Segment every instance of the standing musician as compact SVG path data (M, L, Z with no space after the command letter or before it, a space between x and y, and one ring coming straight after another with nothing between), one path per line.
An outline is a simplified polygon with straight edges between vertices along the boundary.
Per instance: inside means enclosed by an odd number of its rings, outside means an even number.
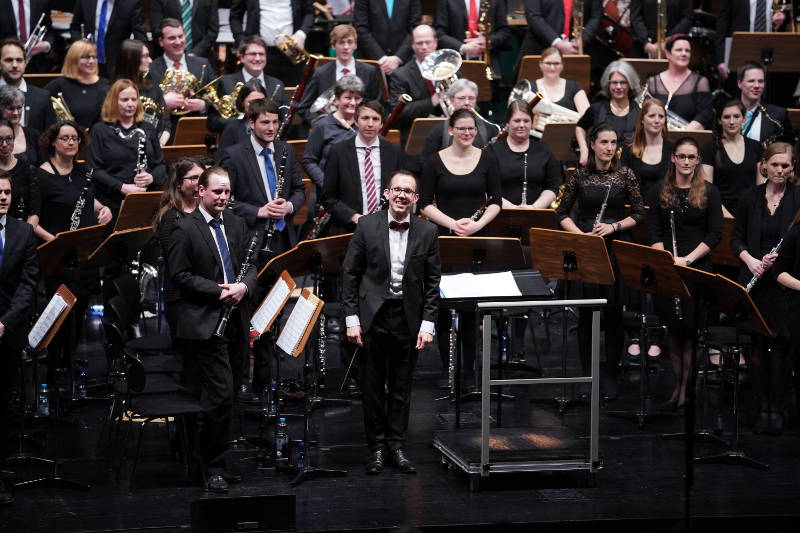
M380 0L357 0L353 10L353 24L357 30L364 59L377 60L384 74L388 76L394 73L400 66L411 58L412 52L410 45L412 29L421 22L421 13L420 0L410 0L403 2Z
M630 25L636 44L641 48L648 58L658 58L657 27L657 0L630 0ZM662 0L666 2L667 22L665 30L665 37L676 34L688 34L692 26L693 18L693 0Z
M729 0L720 2L716 25L715 38L715 54L718 73L723 80L729 78L729 66L727 62L726 47L734 32L767 32L778 31L783 25L786 20L786 14L781 10L773 10L773 2L769 0Z
M773 266L780 250L775 248L784 236L792 221L800 211L800 190L792 183L796 161L791 145L777 141L766 148L761 161L761 172L767 181L744 194L740 200L731 241L732 250L741 259L738 281L744 286L757 277L755 284L749 286L751 295L773 334L772 339L751 331L752 343L751 360L758 412L754 433L782 434L783 430L783 418L787 379L790 373L791 333L796 316L789 313L788 295L776 279L777 273Z
M741 101L745 108L746 113L742 127L742 134L746 137L762 143L763 146L777 140L793 142L793 129L786 108L762 102L762 98L766 89L766 67L761 63L754 61L747 61L737 69L737 85L741 92Z
M247 140L250 136L250 131L249 122L247 115L250 103L256 100L264 99L268 97L268 91L259 80L254 78L245 83L239 92L236 99L235 106L238 115L227 120L221 135L216 156L218 158L222 156L227 148L242 141Z
M0 86L7 85L19 88L25 95L25 106L23 110L21 121L23 125L38 131L44 131L47 126L55 120L47 91L39 87L27 83L24 77L28 63L26 62L24 45L16 39L6 39L0 43Z
M90 167L95 169L94 178L98 186L98 196L102 203L108 206L116 216L125 195L135 192L143 192L162 185L165 179L166 169L162 152L155 129L149 124L142 121L143 111L137 87L131 80L122 79L116 81L110 90L103 105L102 122L97 123L90 131L90 143L87 162Z
M151 0L150 7L150 21L151 27L157 28L163 18L173 18L181 20L187 39L187 49L190 54L210 58L213 54L213 49L217 42L219 30L218 0Z
M777 281L789 291L789 309L787 317L795 317L800 316L800 212L793 219L791 227L784 237L785 241L781 247L778 257L774 264L774 268ZM795 408L800 407L800 394L796 394L800 387L800 328L791 327L791 337L794 359L794 374Z
M638 180L642 197L647 198L649 191L665 176L671 157L673 144L668 138L666 114L663 102L654 98L649 98L643 102L638 117L637 124L632 143L623 147L620 161L622 165L631 169Z
M712 263L709 253L720 242L722 231L722 215L720 198L716 187L705 180L700 165L701 161L699 147L691 137L684 137L677 140L673 148L669 170L658 186L651 189L648 199L650 239L653 248L671 251L677 264L711 272ZM694 339L702 317L695 316L695 299L682 300L679 306L681 317L677 316L676 302L669 298L657 298L657 305L663 322L667 322L669 333L669 353L676 381L675 388L665 407L673 410L684 411L687 385L693 364L692 357Z
M361 219L350 242L343 266L343 287L348 339L366 350L362 365L362 383L364 391L364 423L371 456L366 468L367 474L378 474L383 470L387 449L395 466L403 473L416 473L415 465L405 456L404 446L409 417L412 380L418 352L432 341L438 309L440 263L436 226L411 214L418 197L416 177L400 169L393 174L383 194L389 201L388 212L378 211Z
M41 211L41 192L36 174L28 162L19 158L13 154L15 135L12 124L4 119L0 119L0 171L7 173L11 178L13 190L11 209L9 215L19 220L26 221L35 228L39 226L39 218Z
M179 291L176 334L184 358L191 358L199 373L200 382L192 385L205 410L199 435L202 466L205 470L205 489L212 492L227 492L227 482L237 482L240 478L227 472L224 457L229 447L235 375L230 369L240 367L247 345L250 314L247 296L255 291L257 282L255 268L248 268L241 282L236 282L248 244L246 222L226 209L231 193L230 181L226 172L220 167L210 167L203 172L198 181L199 204L197 209L177 222L169 244L167 265L169 277ZM224 307L235 306L222 338L213 335Z
M41 162L42 155L39 150L38 139L41 132L23 125L22 120L23 111L25 106L25 95L19 88L11 86L0 86L0 116L12 124L15 136L13 153L20 159L25 161L34 166Z
M441 0L436 3L436 10L434 16L434 24L442 48L456 49L466 59L480 59L486 50L485 36L479 32L479 23L482 14L491 25L491 32L488 36L490 51L493 55L493 67L499 67L499 50L510 38L511 32L507 22L507 10L505 2L489 2L488 13L481 13L482 0L470 0L466 2L462 0ZM499 72L499 68L494 69Z
M525 0L525 16L528 28L520 49L520 56L538 54L548 47L555 47L563 54L569 55L578 54L579 48L572 35L573 29L573 4L558 0ZM585 0L584 5L584 25L581 37L585 48L593 40L599 29L603 15L603 11L600 0Z
M0 21L0 40L13 39L25 44L37 29L37 24L41 17L41 24L45 31L40 41L30 51L31 59L30 64L32 72L49 72L50 62L48 56L55 39L55 32L52 26L52 21L50 16L51 4L50 0L34 0L22 1L4 0L0 5L5 15ZM41 132L44 128L39 128Z
M29 318L34 308L39 272L38 257L35 238L32 227L24 222L19 221L9 214L12 204L12 182L8 172L0 171L0 443L9 443L11 419L10 412L20 353L27 339ZM0 505L13 503L13 497L0 476Z
M618 139L615 129L607 123L601 123L592 128L589 134L589 157L587 166L578 169L567 179L564 195L557 209L557 213L562 229L574 233L588 233L604 237L614 269L616 282L613 286L608 287L576 282L571 283L571 288L576 293L567 297L590 298L605 298L609 301L603 312L605 316L605 349L606 366L601 372L601 390L605 401L613 400L616 396L618 365L624 342L623 313L623 288L614 254L610 247L611 240L630 240L632 228L644 218L644 208L637 179L629 168L620 166L616 156ZM592 309L583 307L579 312L578 344L582 370L586 376L591 370L591 331ZM631 205L632 215L625 216L625 204ZM577 215L570 215L576 201L578 205Z

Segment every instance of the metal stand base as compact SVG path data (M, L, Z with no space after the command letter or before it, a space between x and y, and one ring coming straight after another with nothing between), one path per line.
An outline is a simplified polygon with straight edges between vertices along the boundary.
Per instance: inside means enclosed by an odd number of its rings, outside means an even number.
M769 470L769 465L749 457L742 451L734 450L730 450L720 454L702 457L697 457L693 460L697 464L716 464L735 465L746 466L762 470Z
M732 443L715 434L711 431L707 429L694 430L693 437L694 441L697 442L715 444L727 448L731 447ZM682 440L686 437L686 433L673 433L661 435L664 440Z
M307 481L320 478L325 478L346 477L347 471L330 469L314 468L307 467L299 472L290 483L293 488Z

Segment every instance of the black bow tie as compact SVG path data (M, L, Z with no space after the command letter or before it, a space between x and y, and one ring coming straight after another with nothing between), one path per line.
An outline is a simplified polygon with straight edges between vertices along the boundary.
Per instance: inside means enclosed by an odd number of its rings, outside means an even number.
M392 220L389 224L389 228L393 230L402 231L408 230L410 226L410 222L399 222Z

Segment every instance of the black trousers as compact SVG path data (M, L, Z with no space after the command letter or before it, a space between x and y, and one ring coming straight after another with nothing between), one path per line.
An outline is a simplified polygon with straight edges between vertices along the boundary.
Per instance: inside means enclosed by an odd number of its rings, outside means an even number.
M302 75L305 67L303 63L296 65L291 62L285 54L276 47L268 47L267 52L267 68L268 74L281 80L287 87L296 86ZM271 95L267 95L269 98Z
M416 332L410 332L404 312L402 300L398 299L386 300L376 315L369 330L365 335L364 352L361 363L364 421L368 445L372 451L387 446L391 452L403 447L409 419L411 390L414 370L419 352L415 349L416 341Z
M22 349L12 345L4 339L0 338L0 457L4 456L6 447L8 444L11 432L11 424L12 416L11 412L13 392L15 388L17 375L17 369L19 365L21 350ZM25 390L20 392L24 394Z

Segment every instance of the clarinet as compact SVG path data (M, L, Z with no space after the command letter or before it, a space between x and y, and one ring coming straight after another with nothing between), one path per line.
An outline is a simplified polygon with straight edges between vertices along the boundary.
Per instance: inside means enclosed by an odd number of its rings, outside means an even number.
M258 241L259 234L256 230L250 240L246 254L239 271L235 279L234 283L239 283L243 280L249 269L255 253ZM218 338L223 338L229 320L232 313L236 306L232 305L224 308L221 314L218 322L215 328L213 335Z
M594 222L594 226L600 223L603 217L605 211L607 207L608 201L612 187L610 182L607 187L607 191L604 198L603 202Z
M670 209L670 218L671 232L673 255L674 261L678 256L677 251L676 228L675 223L674 210ZM683 319L682 311L682 304L680 298L676 297L674 299L675 314L679 321Z
M451 396L451 401L455 401L455 366L458 337L457 332L458 314L456 310L450 310L451 316L451 326L449 334L449 346L448 377L448 385Z
M86 180L70 219L70 225L69 230L72 231L78 229L82 213L85 206L86 198L93 176L93 168L86 173Z
M748 283L746 287L746 292L750 293L752 289L760 278L762 276L754 275ZM773 254L778 253L783 242L784 238L782 237L776 245L770 250L769 254Z
M138 174L146 170L147 166L147 157L145 148L146 134L141 128L135 128L128 134L123 133L121 129L118 126L115 130L120 138L127 141L135 135L138 136L136 172Z
M327 338L326 327L326 318L324 314L320 313L318 321L319 321L318 332L318 367L317 385L319 389L324 390L325 388L325 380L327 364L327 353L326 342Z
M470 220L475 221L479 220L489 206L493 203L491 198L487 198L483 205L471 215Z
M523 155L523 175L522 184L521 201L521 205L528 205L527 198L527 170L528 166L527 157L528 154L527 151Z
M273 196L273 200L279 198L282 190L285 179L285 169L287 161L288 151L287 145L284 145L276 179L275 191ZM276 219L268 218L265 228L265 244L262 251L268 253L272 253L275 246L274 239L276 234L275 229L277 223Z

